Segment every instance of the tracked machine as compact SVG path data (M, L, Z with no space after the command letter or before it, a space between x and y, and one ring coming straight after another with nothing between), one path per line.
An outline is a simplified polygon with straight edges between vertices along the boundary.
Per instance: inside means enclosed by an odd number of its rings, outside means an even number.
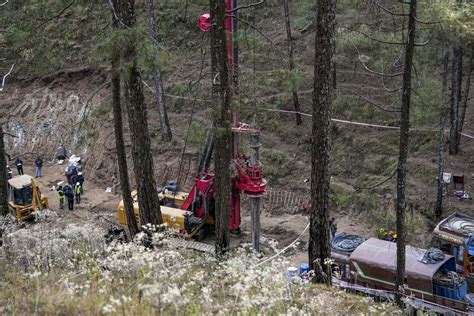
M214 224L215 208L215 190L220 183L216 183L215 176L209 169L210 162L213 150L213 141L211 136L206 143L192 187L189 192L179 192L173 182L158 190L163 220L177 235L187 238L195 238L200 240ZM233 172L231 181L230 214L229 228L232 232L239 233L241 221L241 195L245 194L252 198L252 221L253 231L259 231L259 200L266 192L266 180L264 179L262 166L259 162L259 130L239 121L237 113L232 111L232 159L230 163L233 167ZM226 0L226 11L235 13L226 17L226 26L228 39L227 44L229 78L231 82L231 93L233 97L236 93L238 56L237 37L237 11L233 11L237 6L237 0ZM239 154L238 145L239 134L250 135L250 147L252 151L249 159ZM205 32L209 31L211 22L209 14L205 14L200 17L198 25L201 30ZM118 216L120 224L126 225L127 221L123 201L118 205ZM136 190L132 194L134 201L134 211L138 221L140 223L139 211ZM252 237L254 248L258 250L258 234Z

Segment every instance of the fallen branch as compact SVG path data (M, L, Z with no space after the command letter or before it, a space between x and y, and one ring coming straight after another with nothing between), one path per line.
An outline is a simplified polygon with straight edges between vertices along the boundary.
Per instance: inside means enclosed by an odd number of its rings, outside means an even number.
M363 187L355 186L355 189L358 190L370 190L382 185L383 184L387 182L394 177L397 173L397 169L395 169L393 173L388 177L382 181L371 186L367 187Z
M341 90L350 92L350 94L345 94L346 96L350 96L357 97L365 101L369 104L374 106L379 109L388 112L396 112L394 113L400 112L400 109L389 109L379 104L373 100L365 96L361 95L351 89L341 88L337 90ZM393 106L395 102L390 105Z
M111 7L112 11L113 14L116 21L117 21L123 26L127 28L129 27L122 21L123 20L119 18L117 14L113 3L112 0L109 0L109 3Z
M0 7L5 5L10 1L8 0L7 0L1 4L0 3Z
M37 30L40 29L46 24L54 19L58 18L69 8L74 4L76 0L72 0L69 4L60 11L55 16L51 17L42 23L36 28Z
M357 52L358 58L360 62L367 72L378 75L384 77L390 77L390 78L399 76L403 75L403 72L400 72L391 74L387 74L376 71L369 68L362 60L360 52L356 45L355 45L352 43Z
M15 65L16 64L13 64L10 69L8 73L3 76L2 85L0 89L0 92L3 91L5 85L5 81L6 79L11 73Z

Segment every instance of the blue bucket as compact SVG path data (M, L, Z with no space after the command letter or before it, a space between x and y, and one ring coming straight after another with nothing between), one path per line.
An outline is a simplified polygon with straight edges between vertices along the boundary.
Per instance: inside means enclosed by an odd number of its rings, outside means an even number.
M309 264L307 263L301 263L300 266L300 275L302 276L308 273L310 269Z

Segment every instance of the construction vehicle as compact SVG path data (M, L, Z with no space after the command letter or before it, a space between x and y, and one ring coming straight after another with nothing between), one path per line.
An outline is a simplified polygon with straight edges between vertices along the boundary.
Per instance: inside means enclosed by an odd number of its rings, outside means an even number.
M432 245L440 249L445 253L454 256L456 261L456 267L458 272L463 274L468 283L468 288L470 292L474 292L474 217L459 213L454 213L438 223L433 232Z
M8 180L8 185L9 207L10 211L17 219L20 222L34 217L35 211L50 207L49 205L47 197L42 197L42 195L35 180L30 175L19 175Z
M196 237L200 240L214 223L215 199L214 195L217 185L214 174L208 171L213 150L213 139L212 135L208 138L190 193L178 192L174 186L166 186L159 194L163 221L175 231L177 235L187 238ZM253 228L252 241L258 251L259 211L259 200L266 192L266 181L263 177L263 169L259 162L259 130L239 121L237 113L232 111L232 157L231 164L234 170L231 181L230 214L229 228L233 232L240 233L240 200L241 194L246 194L252 198L252 212ZM236 94L237 80L238 48L237 43L237 11L231 15L227 15L225 23L228 38L227 45L229 79L231 86L231 98ZM238 153L238 134L246 134L251 136L250 146L253 152L248 160ZM210 14L203 14L199 20L198 27L206 33L210 28ZM118 205L118 216L120 224L127 224L123 201ZM231 11L237 7L237 0L226 0L226 10ZM139 210L135 191L133 194L135 215L140 224Z
M474 307L474 300L468 289L467 280L462 274L456 271L456 258L451 255L445 255L438 249L427 250L413 247L406 245L406 254L405 283L403 295L406 299L414 302L413 306L426 311L443 314L472 314ZM395 283L397 255L397 245L388 241L373 238L367 239L352 235L342 235L339 241L339 247L335 248L332 242L331 256L334 260L333 269L339 271L333 279L333 284L351 291L355 291L371 295L382 299L393 300L396 287ZM347 248L342 247L348 241L354 245Z
M159 190L160 207L164 222L178 235L187 238L197 237L198 240L202 239L208 230L214 223L215 200L214 195L217 186L213 173L204 172L194 179L193 187L189 193L168 190L167 186ZM230 217L229 228L236 233L240 233L240 197L242 193L257 197L264 193L266 189L266 182L262 175L261 166L255 166L249 165L245 168L240 161L232 160L235 172L232 177L231 188L231 194ZM119 223L123 225L127 224L126 216L123 201L120 201L118 208L118 215ZM137 192L133 190L132 195L134 206L134 211L138 223L141 224L140 220L138 203L137 198Z

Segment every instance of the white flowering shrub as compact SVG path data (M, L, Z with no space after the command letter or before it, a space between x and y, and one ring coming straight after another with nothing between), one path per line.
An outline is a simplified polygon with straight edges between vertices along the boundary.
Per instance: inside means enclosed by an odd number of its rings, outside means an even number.
M4 245L0 249L4 255L0 257L0 277L4 285L0 295L0 314L121 314L125 315L178 314L279 314L300 315L321 313L326 314L393 314L398 312L392 305L375 303L372 299L351 295L336 288L299 284L289 284L286 272L289 265L285 258L279 257L257 266L262 259L252 252L249 245L233 250L227 257L220 261L210 254L177 248L170 243L166 232L161 229L155 230L151 238L151 247L142 246L144 237L150 246L149 234L142 234L131 243L106 243L104 237L105 231L91 224L72 224L62 227L57 225L53 228L41 222L26 229L19 229L4 236ZM29 295L17 294L27 288ZM273 250L277 251L277 243L271 243Z
M90 224L80 225L74 224L70 224L65 227L52 227L44 225L32 225L27 228L19 229L8 234L3 237L3 252L6 259L12 264L23 271L38 270L43 272L59 268L68 271L73 271L77 269L80 258L81 252L85 252L94 256L105 251L104 237L103 239L104 232L100 229Z

